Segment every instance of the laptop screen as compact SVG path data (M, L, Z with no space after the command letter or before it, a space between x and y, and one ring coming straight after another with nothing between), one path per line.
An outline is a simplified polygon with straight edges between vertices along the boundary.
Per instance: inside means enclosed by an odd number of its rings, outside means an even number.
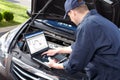
M48 48L48 46L45 36L43 32L34 32L36 33L32 33L25 36L29 49L31 54L33 54L42 50L46 48Z

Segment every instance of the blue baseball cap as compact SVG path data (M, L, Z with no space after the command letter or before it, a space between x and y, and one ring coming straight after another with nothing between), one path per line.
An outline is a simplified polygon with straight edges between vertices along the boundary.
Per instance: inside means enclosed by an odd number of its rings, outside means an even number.
M85 4L85 1L82 0L80 3L78 0L66 0L65 5L64 3L65 10L65 14L64 18L66 18L66 16L70 10L71 10L84 4Z

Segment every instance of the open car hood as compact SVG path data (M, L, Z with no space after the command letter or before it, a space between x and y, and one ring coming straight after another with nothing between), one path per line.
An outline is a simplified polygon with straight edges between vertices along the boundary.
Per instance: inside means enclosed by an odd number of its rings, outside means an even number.
M39 16L36 18L50 19L54 19L58 20L61 19L62 21L65 13L64 6L64 4L66 0L32 0L31 8L31 12L30 10L32 16L34 17L35 15L39 13ZM120 27L120 10L119 12L120 7L119 7L120 5L119 4L120 2L117 0L109 0L111 1L107 0L85 0L87 5L89 9L93 9L96 8L99 13L103 16L107 18L114 23L119 27ZM69 20L68 16L66 19L63 20Z
M41 15L38 17L43 17L41 18L45 17L43 18L48 17L55 18L55 17L59 18L63 18L65 13L64 6L65 0L32 0L31 9L32 15L35 15L39 13Z
M31 5L31 9L32 10L28 11L28 15L31 16L32 16L32 19L35 15L39 14L40 15L36 18L43 19L53 19L60 20L61 19L62 21L64 17L65 13L64 4L66 0L32 0ZM90 3L91 4L93 1L91 0L92 1L88 0L84 0L87 2L85 3ZM70 21L69 17L66 17L66 19L64 19L65 20ZM93 5L91 6L90 4L90 9L92 7L93 7Z

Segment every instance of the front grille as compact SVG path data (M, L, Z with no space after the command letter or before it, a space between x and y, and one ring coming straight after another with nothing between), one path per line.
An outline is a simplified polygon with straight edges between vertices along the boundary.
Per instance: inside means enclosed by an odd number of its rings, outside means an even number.
M57 76L55 76L48 74L45 72L35 68L29 65L18 59L14 57L13 56L11 63L10 71L12 76L13 76L14 80L59 80Z
M45 79L41 77L39 77L23 69L19 66L13 62L12 61L11 68L11 72L15 80L48 80L46 79Z

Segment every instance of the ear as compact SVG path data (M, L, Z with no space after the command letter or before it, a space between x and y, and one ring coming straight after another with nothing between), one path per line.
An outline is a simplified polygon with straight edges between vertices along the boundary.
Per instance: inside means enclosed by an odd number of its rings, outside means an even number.
M72 11L73 13L74 18L76 15L77 17L78 12L75 10Z
M75 10L71 10L72 15L75 16L76 16L77 12Z

